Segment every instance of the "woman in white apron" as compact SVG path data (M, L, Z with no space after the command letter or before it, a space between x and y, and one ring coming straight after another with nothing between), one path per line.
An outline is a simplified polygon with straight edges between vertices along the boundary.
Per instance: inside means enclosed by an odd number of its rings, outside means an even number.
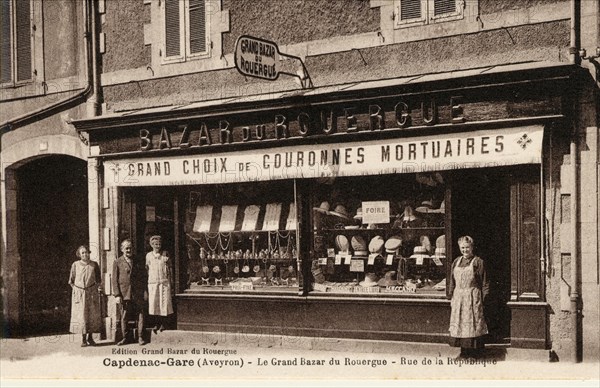
M474 241L469 235L457 239L462 256L456 258L452 264L451 279L449 284L451 300L451 312L449 329L450 335L450 345L461 348L460 358L479 356L484 346L483 338L488 332L483 312L483 302L489 292L489 284L484 266L483 260L473 254Z
M171 286L171 273L168 255L164 252L161 252L162 241L160 236L157 235L150 238L150 244L153 251L147 253L146 258L146 268L148 272L148 313L154 317L156 324L154 331L155 332L164 330L165 317L173 313Z

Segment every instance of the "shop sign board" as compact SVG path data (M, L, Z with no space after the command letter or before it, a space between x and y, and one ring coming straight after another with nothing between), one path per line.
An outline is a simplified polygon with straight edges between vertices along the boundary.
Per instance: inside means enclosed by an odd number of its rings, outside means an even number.
M151 186L213 184L287 179L318 178L438 171L468 168L477 168L524 164L536 164L541 162L543 125L529 126L433 135L428 137L410 137L371 141L290 146L265 149L215 153L208 155L194 155L108 160L104 162L107 186Z
M390 210L389 201L363 201L362 204L363 217L362 224L377 224L384 223L386 224L390 222Z
M278 47L274 42L246 35L242 35L237 39L235 47L234 58L235 65L238 71L244 75L269 80L276 80L280 73L280 55Z

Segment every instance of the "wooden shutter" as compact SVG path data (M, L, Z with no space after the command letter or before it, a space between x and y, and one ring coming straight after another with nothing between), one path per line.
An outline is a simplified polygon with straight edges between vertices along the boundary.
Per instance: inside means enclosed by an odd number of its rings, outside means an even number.
M541 300L543 296L543 283L540 260L541 251L540 232L540 195L539 168L529 167L512 175L511 190L511 296L512 300Z
M181 56L181 39L180 26L181 22L180 13L180 0L165 0L165 49L166 57Z
M454 13L456 12L456 0L434 0L434 15L436 16L445 14Z
M190 54L196 54L206 52L206 23L205 0L189 0L189 33L190 41L189 45L190 49Z
M400 0L400 20L406 20L418 18L421 18L422 11L421 8L421 0Z
M6 83L11 81L12 77L12 56L11 33L11 0L0 0L0 39L1 43L0 54L0 83Z
M31 29L30 0L21 0L15 2L16 6L16 31L15 35L16 39L16 61L17 81L31 80L32 76Z

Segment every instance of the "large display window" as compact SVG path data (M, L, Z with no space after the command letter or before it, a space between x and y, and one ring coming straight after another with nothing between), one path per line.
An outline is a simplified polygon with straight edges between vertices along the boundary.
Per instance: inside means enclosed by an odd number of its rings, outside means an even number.
M411 174L340 178L316 185L313 201L313 253L311 268L313 293L336 294L384 294L405 296L422 294L446 296L446 273L449 260L446 256L446 232L447 228L446 199L446 185L442 173L435 172Z
M190 187L186 193L187 202L186 207L185 237L187 250L187 289L200 291L204 290L253 291L298 291L297 215L293 181L278 181L272 182L219 185L207 185Z

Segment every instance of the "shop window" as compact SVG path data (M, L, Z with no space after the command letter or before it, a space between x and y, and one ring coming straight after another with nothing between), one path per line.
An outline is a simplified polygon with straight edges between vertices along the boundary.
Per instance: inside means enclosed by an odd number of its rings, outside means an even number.
M0 37L1 41L0 84L9 86L20 83L27 82L32 80L32 35L31 2L28 0L0 0Z
M319 184L315 191L313 214L314 231L313 250L315 254L311 262L312 291L318 293L399 295L424 294L445 296L448 261L446 257L446 190L443 176L439 173L423 174L408 174L372 177L339 178L330 184Z
M395 0L396 4L395 9L395 28L401 28L443 21L462 19L465 5L464 0Z
M165 0L163 3L164 27L164 46L163 57L165 62L179 62L197 58L208 57L210 53L210 46L208 30L209 26L209 20L208 9L206 0Z
M230 185L216 185L193 188L187 194L189 200L185 227L187 254L187 289L193 291L210 291L219 290L244 292L261 291L298 291L297 221L294 194L294 182L270 182Z

